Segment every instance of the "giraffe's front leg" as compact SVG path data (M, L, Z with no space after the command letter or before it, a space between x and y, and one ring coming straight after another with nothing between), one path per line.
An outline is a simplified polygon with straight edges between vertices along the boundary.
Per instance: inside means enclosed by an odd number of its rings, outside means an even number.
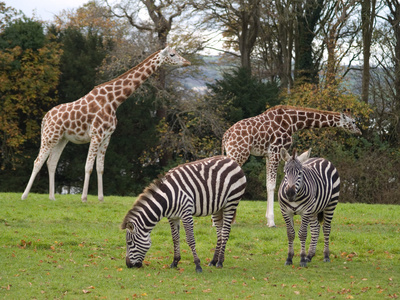
M268 158L266 159L267 181L266 186L267 184L267 208L266 215L268 227L276 227L274 220L274 195L276 184L276 178L277 172L280 156L278 155L270 155L269 160Z

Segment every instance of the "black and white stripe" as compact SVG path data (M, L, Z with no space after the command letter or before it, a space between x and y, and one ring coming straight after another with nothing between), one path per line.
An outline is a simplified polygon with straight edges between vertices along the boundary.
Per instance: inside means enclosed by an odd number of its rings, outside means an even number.
M126 263L128 267L140 267L148 250L151 246L150 233L156 224L164 217L169 219L174 246L174 257L171 267L176 267L180 259L179 224L181 219L185 230L187 242L192 251L197 272L201 272L200 260L196 253L193 231L193 216L205 216L212 215L212 219L217 231L217 243L213 259L209 264L219 267L223 266L225 246L228 240L232 222L238 205L246 186L246 178L240 166L232 159L222 156L217 156L181 165L171 170L161 179L154 182L140 195L125 217L121 227L126 230L126 240L127 246Z
M329 239L331 228L331 223L334 211L338 202L340 187L340 178L337 170L328 160L321 158L313 158L309 159L311 149L298 157L294 150L292 158L288 154L284 148L281 152L282 159L286 161L284 169L285 175L282 181L279 189L278 196L281 211L287 227L288 247L288 255L285 265L291 265L294 254L293 243L295 236L293 217L295 215L301 215L301 223L298 235L301 243L300 262L300 266L306 267L308 262L310 262L315 254L320 228L320 223L322 223L324 238L324 261L329 263ZM310 225L311 239L307 257L305 247L307 235L308 225Z

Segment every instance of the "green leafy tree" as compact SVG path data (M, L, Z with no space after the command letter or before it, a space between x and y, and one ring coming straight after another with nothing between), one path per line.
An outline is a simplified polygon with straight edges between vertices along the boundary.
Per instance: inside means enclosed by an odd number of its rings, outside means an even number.
M279 102L279 89L277 84L269 82L265 83L250 74L247 68L241 68L232 69L232 72L225 72L223 75L223 79L217 81L213 84L207 84L211 91L210 97L217 98L225 108L226 116L227 121L232 124L242 119L255 116L265 111L268 107L277 105Z
M24 147L32 141L38 142L40 135L40 125L41 119L47 110L57 102L56 89L60 72L59 65L61 51L58 45L50 41L45 34L41 23L24 18L13 21L7 25L0 35L0 136L1 160L0 164L3 169L7 167L15 167L21 160L27 156L24 152Z

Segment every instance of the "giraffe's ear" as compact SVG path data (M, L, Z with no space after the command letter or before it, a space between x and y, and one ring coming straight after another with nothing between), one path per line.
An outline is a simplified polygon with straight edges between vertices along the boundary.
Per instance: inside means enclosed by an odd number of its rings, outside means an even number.
M162 51L161 49L161 53L163 56L167 56L167 55L171 50L170 46L167 45Z
M299 156L296 158L302 163L309 159L311 152L311 147L309 150L303 153Z
M290 155L288 153L286 149L282 148L280 151L281 159L285 161L288 161L290 159Z

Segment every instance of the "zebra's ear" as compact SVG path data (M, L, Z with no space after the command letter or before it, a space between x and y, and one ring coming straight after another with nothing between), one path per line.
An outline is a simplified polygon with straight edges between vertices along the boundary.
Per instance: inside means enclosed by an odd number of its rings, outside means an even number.
M126 230L127 228L130 232L135 233L136 231L136 230L135 226L133 222L127 222L126 225Z
M303 153L299 156L296 158L302 163L309 159L311 152L311 147L309 150Z
M134 223L128 220L123 220L125 221L121 224L120 228L122 229L126 229L133 233L135 232L135 227Z
M288 161L290 159L290 155L288 153L286 149L282 148L281 149L280 153L281 155L281 159L285 161Z

